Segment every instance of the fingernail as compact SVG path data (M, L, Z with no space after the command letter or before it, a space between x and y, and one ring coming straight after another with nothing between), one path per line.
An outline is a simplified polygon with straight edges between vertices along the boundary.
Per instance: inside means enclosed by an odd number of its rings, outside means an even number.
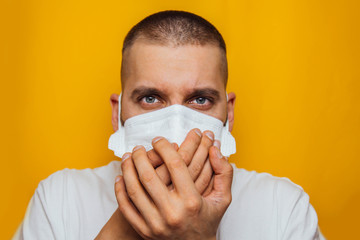
M212 140L214 140L214 134L211 132L205 132L205 135Z
M219 149L217 147L216 153L218 158L221 159L223 157Z
M115 180L116 183L120 181L121 177L119 176L117 176Z
M163 138L164 137L155 137L152 141L153 144L157 142Z
M219 140L215 140L213 145L219 149L220 149L220 141Z
M122 157L122 161L123 161L129 158L130 156L130 154L129 153L125 153Z
M200 130L196 128L195 131L195 132L200 138L202 135Z
M143 147L140 145L138 145L133 148L133 152L137 151L139 149Z

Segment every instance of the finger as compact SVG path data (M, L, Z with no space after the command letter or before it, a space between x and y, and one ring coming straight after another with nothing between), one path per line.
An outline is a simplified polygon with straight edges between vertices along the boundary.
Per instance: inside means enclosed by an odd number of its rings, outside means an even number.
M158 176L155 170L149 161L147 157L146 151L144 147L140 146L136 147L135 146L132 156L133 161L140 180L147 193L149 194L152 200L161 211L162 206L166 205L170 205L168 202L168 191L166 186L161 180Z
M163 183L167 186L168 186L171 184L171 180L169 172L165 164L163 164L163 162L159 155L152 149L152 157L155 153L156 157L156 158L160 159L161 163L162 163L160 166L156 167L156 172ZM179 145L178 147L177 143L172 143L172 145L177 152L179 149ZM155 167L154 164L153 166Z
M171 179L172 183L177 191L184 196L188 196L190 194L197 194L197 192L193 181L189 173L187 166L181 156L171 145L165 138L161 137L157 137L153 140L152 144L155 150L160 156L163 160L169 172Z
M208 197L206 196L210 195L211 192L213 188L214 180L214 174L211 179L209 184L202 194L203 197Z
M131 156L131 153L129 152L127 152L124 154L123 155L121 158L122 162L124 161Z
M126 189L123 177L119 175L116 179L115 186L115 193L118 204L119 209L121 213L125 218L128 222L134 229L137 233L144 231L149 230L145 221L142 217L129 198Z
M195 186L197 190L201 195L204 193L205 189L207 189L209 185L213 175L213 171L209 160L206 160L206 161L202 170L199 176L195 181Z
M218 140L214 140L214 141L213 145L219 149L221 149L221 142Z
M152 149L147 152L147 155L153 167L155 168L161 165L162 163L163 165L163 162L159 155L156 153L154 149Z
M211 178L209 183L205 190L201 193L203 197L204 197L208 196L211 192L213 187L214 179L214 174L212 168L211 169ZM214 142L214 146L218 148L219 149L221 149L221 144L219 140L215 140ZM208 161L205 163L206 165L209 160L206 160ZM199 177L200 178L202 174L202 172ZM200 189L199 186L198 189ZM195 184L197 184L196 182ZM210 165L210 162L209 163Z
M181 155L187 166L189 164L193 158L194 155L201 141L201 139L202 135L200 130L196 128L194 129L192 129L187 135L185 139L181 145L178 151L180 155Z
M172 143L173 146L176 151L180 150L179 149L179 148L178 144L174 142L175 143Z
M148 151L147 154L150 161L153 167L156 168L156 172L163 183L167 186L171 183L170 176L165 164L163 162L159 155L156 153L154 149ZM178 143L172 143L172 145L177 152L179 148L180 147L176 144Z
M127 194L145 220L146 221L157 216L158 212L154 204L149 197L145 191L139 180L138 175L133 162L130 157L123 162L121 166ZM132 156L133 158L133 153Z
M214 136L213 132L209 131L204 131L202 135L201 141L196 151L188 168L189 168L189 172L193 180L197 179L197 178L202 170L205 162L208 157L210 147L213 145L214 141Z
M165 164L164 164L160 165L160 166L155 169L157 170L155 170L157 174L163 183L167 186L172 183L171 182L170 174Z
M209 153L209 159L212 167L214 171L214 183L212 191L207 197L207 198L217 202L222 202L226 207L230 204L231 200L231 188L233 176L233 169L231 165L224 156L222 156L220 151L216 146L211 146Z
M155 168L161 165L162 163L163 165L163 162L159 155L156 153L154 149L152 149L147 152L147 155L153 167ZM175 150L178 150L179 148L180 147L176 144L178 143L172 143L173 146Z

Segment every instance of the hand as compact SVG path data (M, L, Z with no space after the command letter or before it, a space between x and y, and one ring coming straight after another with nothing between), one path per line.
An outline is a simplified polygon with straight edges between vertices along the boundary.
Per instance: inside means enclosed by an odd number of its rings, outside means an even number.
M174 142L173 145L174 149L182 155L184 160L188 166L191 162L193 164L189 169L196 182L197 188L200 193L206 194L211 189L213 180L212 176L213 172L210 163L207 159L208 152L213 143L213 135L210 131L205 131L202 135L200 129L194 129L188 133L188 134L180 148ZM132 227L126 220L121 213L119 209L117 209L98 235L95 239L141 239L141 237L136 233ZM154 150L149 150L147 154L153 166L156 167L156 171L165 184L172 188L170 177L169 173L161 158ZM218 141L214 142L215 146L220 146ZM194 156L196 151L196 158ZM124 161L125 154L123 158Z
M145 150L142 146L135 147L131 158L126 159L122 165L123 175L115 185L115 189L120 211L127 220L140 235L146 239L211 239L215 238L217 227L231 200L232 167L221 154L218 148L214 146L210 148L209 155L209 159L215 174L214 179L214 185L209 195L205 197L200 195L196 188L188 169L180 154L176 151L166 139L162 138L156 138L153 142L153 146L155 150L164 161L169 171L174 187L170 191L157 174L148 157Z

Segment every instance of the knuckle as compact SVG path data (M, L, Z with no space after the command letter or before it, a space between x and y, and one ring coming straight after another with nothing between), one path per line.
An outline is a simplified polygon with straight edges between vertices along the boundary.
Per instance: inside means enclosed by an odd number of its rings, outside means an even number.
M124 204L119 203L118 206L119 209L121 213L124 213L126 209L125 208L123 205Z
M166 217L166 221L168 225L172 228L177 228L181 226L182 226L182 220L181 215L174 212L171 212L173 213L167 215Z
M121 203L122 202L118 203L118 207L120 211L122 214L126 213L127 209L126 205Z
M127 192L128 196L132 199L136 197L137 196L137 192L135 188L127 188Z
M140 178L141 182L145 184L148 183L152 182L153 181L155 176L154 176L153 172L149 171L144 171L140 176Z
M172 159L169 164L173 169L178 169L182 166L183 162L182 158L178 157L176 157Z
M183 161L187 164L189 164L191 161L191 157L192 157L190 153L187 151L182 151L180 154L183 159Z
M199 212L201 205L201 201L197 198L193 197L188 199L187 200L185 204L185 208L188 209L186 210L192 214L198 213L198 210Z
M166 230L163 224L156 222L157 223L152 223L151 227L152 231L152 235L156 236L157 237L161 237L165 236L165 230Z

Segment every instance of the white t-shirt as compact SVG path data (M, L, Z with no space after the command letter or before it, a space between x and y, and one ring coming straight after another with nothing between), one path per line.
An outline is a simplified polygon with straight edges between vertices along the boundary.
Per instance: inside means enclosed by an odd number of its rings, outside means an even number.
M30 202L24 220L13 239L39 240L64 239L94 239L117 208L117 204L114 192L114 178L121 173L121 162L114 161L100 168L82 170L66 169L56 172L40 183ZM301 240L320 239L319 235L317 214L309 202L309 198L302 188L286 178L278 178L266 173L251 172L236 168L233 164L234 174L232 188L232 201L222 219L217 232L217 239L226 240L287 239L297 239Z

